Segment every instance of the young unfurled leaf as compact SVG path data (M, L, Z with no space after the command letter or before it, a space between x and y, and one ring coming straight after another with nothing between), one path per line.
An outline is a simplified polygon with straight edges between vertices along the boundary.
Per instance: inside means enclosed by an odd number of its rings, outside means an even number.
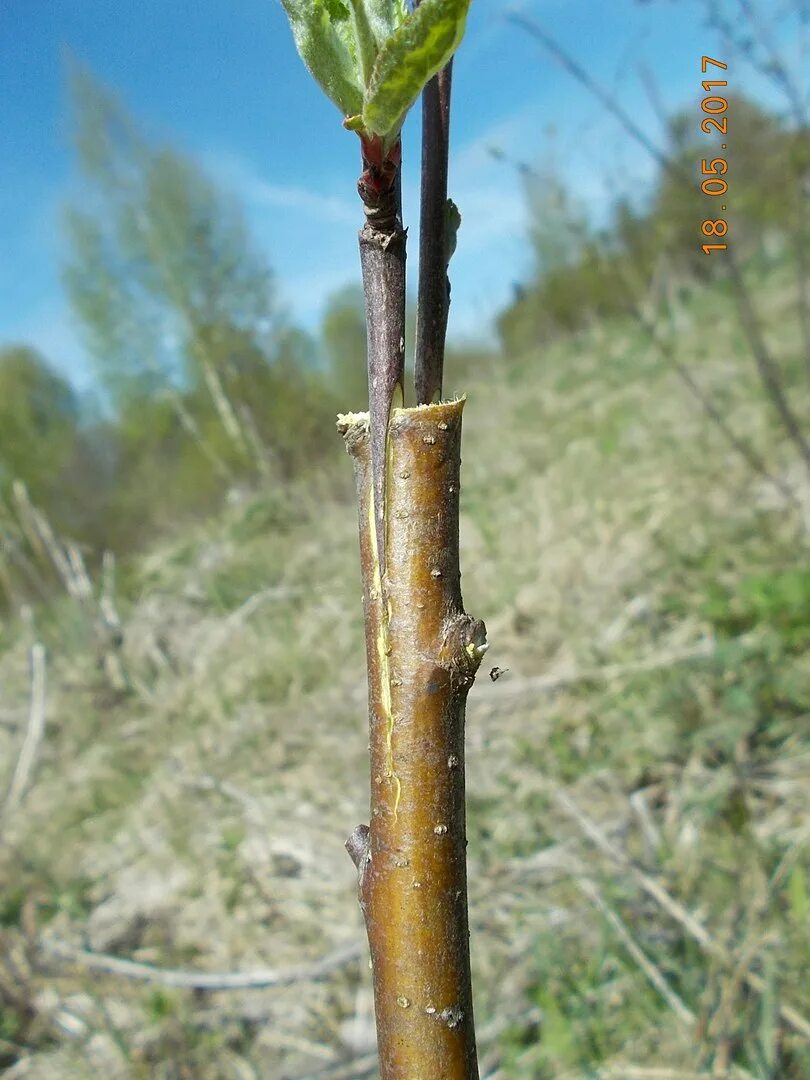
M378 44L368 17L365 0L349 0L352 16L358 63L361 81L364 87L368 82L377 56Z
M370 26L375 38L378 50L400 25L405 21L409 13L405 0L361 0Z
M354 22L346 0L281 0L290 22L297 50L308 69L327 95L347 117L361 113L363 101L363 81L361 76Z
M365 130L383 137L391 143L398 133L406 114L430 78L446 65L459 45L463 36L470 0L424 0L413 13L408 15L397 29L389 35L380 49L371 78L366 87L362 114Z
M411 13L405 0L281 0L292 26L295 43L304 63L329 97L352 122L346 125L369 138L379 137L385 153L394 144L406 114L429 79L448 62L461 40L471 0L425 0Z

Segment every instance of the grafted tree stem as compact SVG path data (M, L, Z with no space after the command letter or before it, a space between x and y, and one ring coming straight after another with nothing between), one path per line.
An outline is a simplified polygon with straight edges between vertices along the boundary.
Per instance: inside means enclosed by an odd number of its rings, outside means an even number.
M381 574L373 509L372 457L367 414L349 415L338 422L354 461L358 497L368 673L371 776L371 821L354 831L346 845L358 869L359 895L371 949L381 1080L477 1080L468 941L464 759L464 721L466 697L486 647L485 625L464 613L460 588L458 529L461 419L463 401L414 408L393 410L388 427L385 519L387 567Z

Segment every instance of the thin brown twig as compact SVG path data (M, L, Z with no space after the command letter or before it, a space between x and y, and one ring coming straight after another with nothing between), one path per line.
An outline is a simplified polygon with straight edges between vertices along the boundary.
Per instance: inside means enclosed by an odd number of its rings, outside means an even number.
M318 980L356 961L365 951L365 947L355 942L337 949L316 961L279 969L260 969L250 972L195 972L177 969L166 969L105 954L79 949L56 939L42 938L39 944L46 957L71 963L91 971L174 988L208 992L228 991L286 986L297 983Z
M373 471L373 510L382 589L385 590L386 547L385 512L386 490L386 451L391 410L404 402L405 315L406 303L406 235L401 218L401 142L381 162L374 157L382 152L374 142L363 143L363 169L358 186L366 220L359 234L360 255L366 317L371 458Z
M417 404L427 404L441 399L445 344L450 302L450 288L447 271L449 257L447 207L450 109L452 82L452 61L428 83L423 92L422 163L418 300L415 359L415 383Z

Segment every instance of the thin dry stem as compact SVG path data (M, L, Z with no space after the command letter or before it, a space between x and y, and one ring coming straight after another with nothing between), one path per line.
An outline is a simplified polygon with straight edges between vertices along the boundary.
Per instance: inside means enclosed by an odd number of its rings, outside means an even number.
M277 969L261 969L250 972L194 972L185 970L160 968L114 956L82 950L53 939L42 939L39 944L42 951L49 958L65 961L91 971L159 985L166 987L212 992L265 988L290 985L294 983L320 979L356 961L363 950L355 943L336 950L312 963Z
M552 794L559 806L574 820L584 833L598 848L618 865L630 871L644 891L656 901L674 920L678 922L706 953L727 969L734 968L734 959L711 936L701 922L661 886L657 881L634 864L579 807L569 794L554 785ZM810 1039L810 1022L789 1004L780 1002L777 1009L783 1020L806 1039ZM766 993L768 988L765 980L749 969L741 973L742 980L758 994Z
M593 882L586 878L578 878L576 883L579 889L602 913L621 939L627 950L649 981L673 1011L681 1022L688 1026L695 1025L695 1016L671 987L661 971L649 958L632 936L624 923L607 903Z
M44 645L35 642L30 653L31 677L31 694L28 727L14 771L2 815L6 818L19 806L27 787L45 731L46 657Z

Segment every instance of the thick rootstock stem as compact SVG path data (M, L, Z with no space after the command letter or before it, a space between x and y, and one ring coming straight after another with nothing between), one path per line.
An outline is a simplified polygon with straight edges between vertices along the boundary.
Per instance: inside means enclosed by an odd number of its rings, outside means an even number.
M358 868L359 894L371 948L381 1080L477 1080L468 937L464 760L464 721L466 697L486 647L484 624L464 614L460 588L458 528L461 418L463 401L393 411L389 422L385 527L388 559L384 580L380 572L373 513L372 464L367 415L341 417L340 426L354 462L358 496L368 672L371 773L371 822L355 830L346 846Z
M441 399L445 343L450 303L450 287L447 270L449 256L447 206L450 108L452 81L452 61L427 84L422 94L423 110L419 283L415 362L415 382L417 403L429 403Z

